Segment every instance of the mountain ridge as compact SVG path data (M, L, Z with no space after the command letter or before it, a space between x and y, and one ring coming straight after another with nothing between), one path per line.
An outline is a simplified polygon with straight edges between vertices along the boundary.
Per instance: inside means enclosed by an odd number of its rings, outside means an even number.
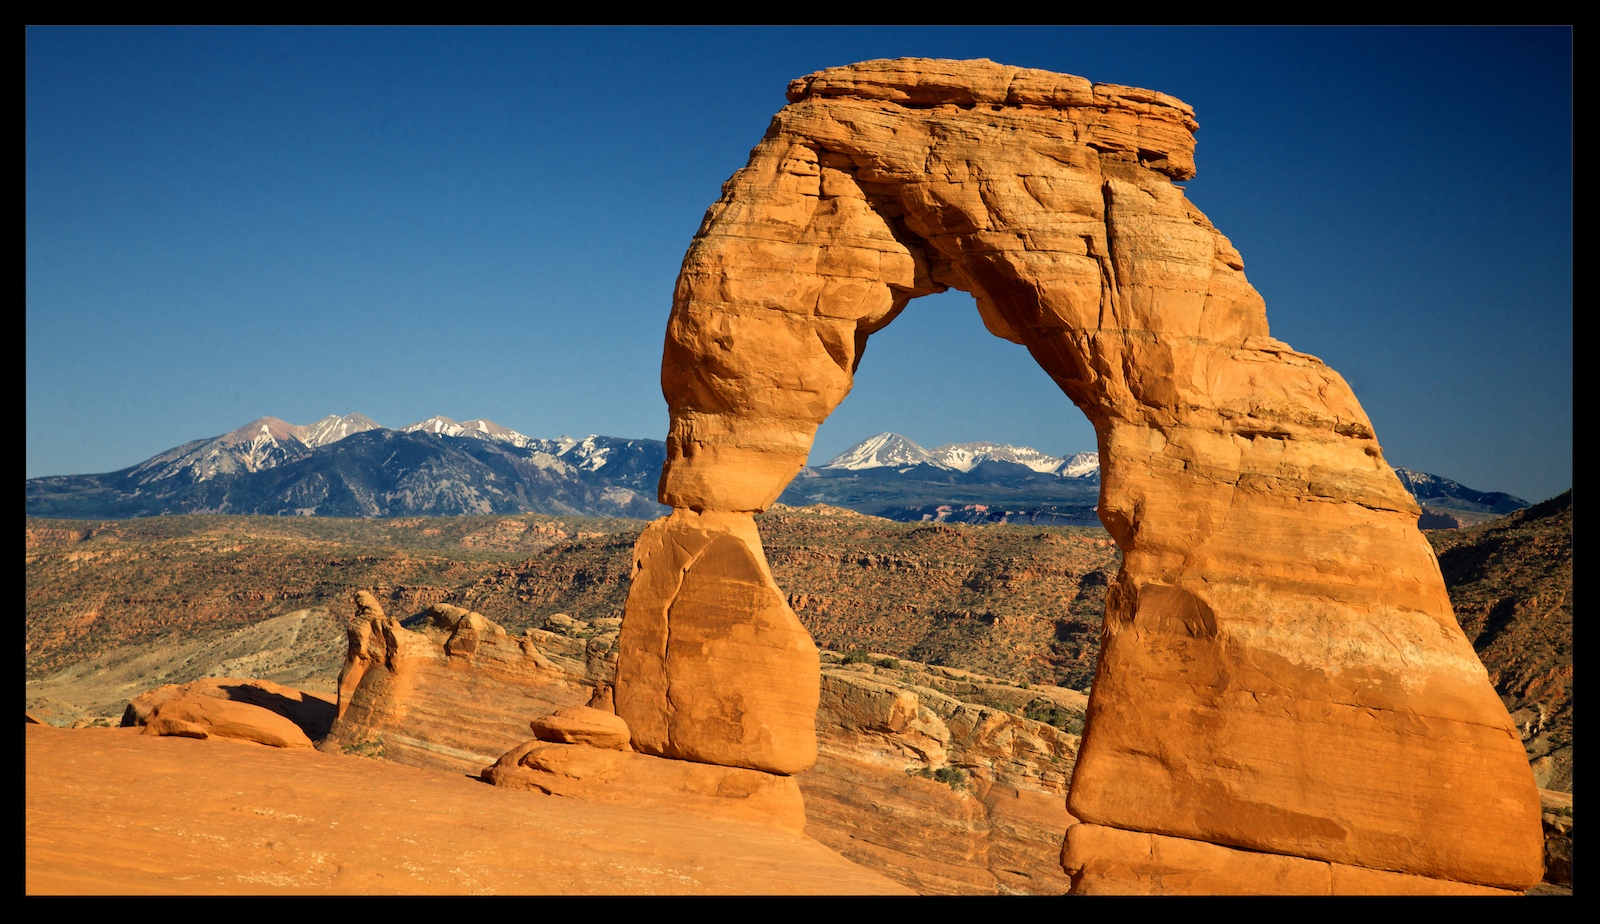
M518 513L654 518L665 510L654 497L666 450L663 441L600 436L535 438L481 417L463 422L439 415L396 428L385 428L363 414L327 415L308 426L264 416L216 437L187 442L118 472L27 479L27 515L58 518L120 518L178 513L241 513L326 516L377 516ZM793 507L825 504L903 521L974 522L1027 522L1039 525L1092 525L1098 522L1099 458L1095 451L1055 456L1030 447L984 441L945 444L928 450L900 434L886 431L861 441L822 465L803 469L778 500ZM1480 492L1440 476L1396 467L1396 474L1424 507L1423 527L1460 526L1529 506L1527 502L1503 492Z

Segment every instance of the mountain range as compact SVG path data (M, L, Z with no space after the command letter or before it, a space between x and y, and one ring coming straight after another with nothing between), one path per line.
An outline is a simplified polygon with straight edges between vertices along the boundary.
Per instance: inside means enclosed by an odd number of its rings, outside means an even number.
M363 517L375 516L533 513L652 518L665 510L653 497L665 453L663 442L604 437L536 439L483 419L461 422L438 416L396 429L384 428L361 414L326 417L308 427L266 416L218 437L192 441L117 473L30 478L27 483L27 515L60 518L114 518L183 513L221 513Z
M328 416L306 427L266 416L222 435L183 444L124 470L105 474L54 476L27 480L27 516L57 518L118 518L181 513L226 513L349 517L531 513L652 518L666 511L654 498L666 446L659 440L601 437L536 439L483 418L461 422L440 415L391 430L355 412ZM983 441L925 448L898 434L882 433L865 440L819 467L805 466L778 500L792 506L826 504L902 521L1023 522L1051 525L1096 525L1100 462L1094 451L1056 457L1032 448ZM1528 506L1527 502L1504 493L1475 491L1440 476L1396 468L1403 483L1443 526L1472 522Z

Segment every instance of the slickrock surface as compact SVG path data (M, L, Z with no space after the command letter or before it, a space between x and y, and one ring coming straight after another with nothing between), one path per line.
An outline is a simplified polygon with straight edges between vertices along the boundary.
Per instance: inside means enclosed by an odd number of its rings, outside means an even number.
M670 812L691 812L748 823L769 825L798 835L808 827L801 792L793 777L740 768L662 758L629 751L535 740L510 751L483 772L482 779L495 785L593 801Z
M906 888L845 860L816 841L771 827L663 809L601 804L491 786L463 775L305 749L288 750L229 740L143 736L135 728L66 730L31 724L26 728L25 827L25 890L27 894L523 894L536 895L813 894L907 894Z
M817 427L847 394L867 340L917 296L955 287L971 292L990 332L1024 345L1097 429L1102 470L1101 518L1125 555L1107 600L1102 649L1069 808L1094 825L1347 865L1518 890L1539 882L1543 858L1538 796L1515 727L1454 618L1434 554L1416 526L1419 509L1385 461L1367 416L1342 378L1318 359L1271 337L1262 300L1244 277L1242 257L1171 181L1193 177L1193 111L1165 94L981 61L903 59L832 68L792 82L787 105L706 215L681 267L663 350L662 387L672 414L659 498L676 509L732 517L766 509L805 462ZM670 585L635 580L628 608L680 614ZM745 748L764 711L718 732L728 749ZM638 562L661 544L660 529L640 540ZM637 735L644 714L625 714Z

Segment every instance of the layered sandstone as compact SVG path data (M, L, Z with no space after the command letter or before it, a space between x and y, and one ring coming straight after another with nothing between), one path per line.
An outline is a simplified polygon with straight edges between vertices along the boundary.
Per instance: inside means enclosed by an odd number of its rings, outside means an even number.
M1096 428L1102 469L1101 517L1125 556L1107 600L1103 647L1070 803L1073 814L1099 828L1440 880L1522 890L1541 878L1539 802L1515 729L1454 618L1433 553L1415 525L1419 510L1385 461L1370 422L1344 380L1318 359L1271 337L1262 300L1244 277L1241 255L1171 181L1193 177L1194 112L1168 95L983 61L901 59L833 68L793 81L786 106L708 212L682 264L665 341L661 384L672 415L659 498L677 511L641 537L619 661L619 713L625 684L636 746L723 763L776 769L807 745L761 738L766 721L795 732L807 654L791 634L771 647L775 681L713 668L703 643L670 650L678 622L696 633L783 624L748 516L769 506L805 462L817 427L847 394L867 341L918 296L954 287L971 293L989 331L1025 346ZM699 731L672 722L671 677L682 674L726 704L748 680L764 685L764 700L741 713L721 707ZM1083 891L1133 842L1107 835L1075 867ZM735 606L716 601L702 586L750 589ZM696 549L727 549L693 581ZM1227 877L1192 881L1193 889L1227 890Z
M534 740L509 751L482 772L482 779L495 785L596 802L664 812L684 812L765 825L800 835L806 828L806 817L800 789L794 777L746 769L657 757L622 749Z
M527 737L528 721L563 707L584 705L615 668L605 638L584 640L532 629L517 637L479 614L446 604L432 605L410 630L388 615L368 592L357 593L356 612L349 625L349 650L339 678L338 714L328 734L317 745L320 750L383 757L410 765L454 769L474 775Z
M927 894L1065 893L1071 884L1057 862L1064 831L1076 821L1067 810L1066 797L1079 741L1076 735L1016 713L1052 704L1081 715L1083 694L1049 687L1021 691L980 676L903 661L891 667L839 663L836 655L825 662L817 721L819 755L815 767L798 778L806 799L807 833L846 856ZM1007 699L1024 707L1000 705Z

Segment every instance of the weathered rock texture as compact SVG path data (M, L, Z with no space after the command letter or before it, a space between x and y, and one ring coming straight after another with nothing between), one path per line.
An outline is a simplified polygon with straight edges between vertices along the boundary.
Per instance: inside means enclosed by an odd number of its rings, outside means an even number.
M1542 873L1539 801L1515 729L1453 616L1436 559L1415 525L1420 510L1386 463L1367 417L1344 380L1319 360L1270 337L1263 301L1245 279L1241 256L1171 181L1193 177L1194 113L1169 95L981 61L900 59L833 68L793 81L787 105L709 210L682 264L664 348L662 386L672 415L659 497L678 511L641 537L619 661L618 704L641 750L785 772L806 755L794 714L808 653L785 635L768 664L795 686L717 714L702 730L674 720L673 677L691 675L721 703L735 702L737 685L761 677L693 663L710 652L697 634L779 624L787 609L771 605L758 541L741 519L770 505L805 462L817 427L847 394L867 340L918 296L954 287L971 293L989 330L1026 348L1096 427L1102 470L1100 516L1125 556L1107 599L1104 641L1069 808L1098 827L1500 888L1528 888ZM745 603L714 602L706 586L752 588ZM1122 838L1102 837L1095 851L1143 850ZM1104 863L1075 862L1085 891ZM716 565L692 563L701 548L716 548ZM676 650L677 625L697 641ZM1226 889L1226 877L1193 888Z
M656 757L623 750L579 744L547 742L535 739L511 750L482 772L482 779L495 785L610 804L663 811L679 811L771 826L799 835L807 826L801 791L794 777L746 769Z
M817 721L820 754L814 768L798 777L806 799L807 833L847 857L927 894L1064 894L1071 884L1058 863L1064 831L1076 821L1067 811L1066 798L1079 739L1076 735L1016 713L1082 716L1083 694L1048 686L1023 690L966 672L889 660L893 667L842 663L832 655L825 659Z
M317 747L324 751L386 757L410 765L456 769L473 775L527 738L528 721L562 707L584 705L615 669L604 637L582 641L535 629L515 638L482 615L446 604L432 605L411 630L385 614L375 599L364 591L357 593L356 612L349 625L349 652L339 680L338 716Z
M754 521L749 514L679 510L646 528L635 548L633 581L621 630L615 690L616 711L631 727L634 747L647 754L791 775L809 768L816 759L815 720L819 663L816 647L771 577Z

